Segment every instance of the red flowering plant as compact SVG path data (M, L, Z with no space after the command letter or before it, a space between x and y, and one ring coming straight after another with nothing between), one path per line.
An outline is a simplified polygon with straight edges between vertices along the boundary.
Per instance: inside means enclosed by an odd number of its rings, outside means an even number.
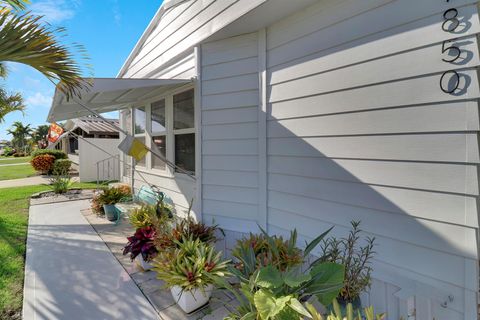
M128 244L124 247L123 254L124 255L130 254L132 262L140 253L146 262L150 261L157 256L158 252L154 244L154 239L156 235L155 229L149 226L137 229L134 235L128 238Z

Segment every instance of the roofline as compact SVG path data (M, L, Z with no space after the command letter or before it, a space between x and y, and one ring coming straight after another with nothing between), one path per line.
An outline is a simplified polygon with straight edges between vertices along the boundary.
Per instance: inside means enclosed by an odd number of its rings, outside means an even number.
M161 19L164 13L169 9L179 4L188 1L192 0L164 0L147 27L140 38L137 42L122 66L116 77L121 78L125 73L127 68L131 63L141 49L143 45L157 24Z

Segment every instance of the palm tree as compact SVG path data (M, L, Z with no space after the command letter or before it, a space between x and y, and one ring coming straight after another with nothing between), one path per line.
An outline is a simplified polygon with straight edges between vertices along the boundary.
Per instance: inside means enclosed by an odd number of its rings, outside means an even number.
M16 148L20 148L23 152L25 152L25 148L27 144L27 140L28 136L32 133L32 129L30 124L25 125L24 126L22 122L18 121L17 121L12 124L12 128L7 130L7 133L13 136L12 142L13 144Z
M28 13L22 14L17 11L24 9L29 0L0 0L0 77L5 78L7 74L5 65L6 61L21 63L33 67L44 75L69 97L79 94L80 89L89 85L81 79L81 67L73 60L73 55L68 47L59 43L55 34L63 34L64 28L54 28L41 21L42 16L35 16ZM4 90L0 88L0 122L7 113L14 111L23 111L25 107L19 94L8 95ZM74 45L82 57L86 59L85 51L80 45Z

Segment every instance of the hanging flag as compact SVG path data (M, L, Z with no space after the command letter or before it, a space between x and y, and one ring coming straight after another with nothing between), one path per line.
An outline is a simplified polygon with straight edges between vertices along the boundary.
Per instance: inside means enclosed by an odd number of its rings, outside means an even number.
M146 155L148 153L148 149L140 140L135 138L129 135L119 144L118 148L123 152L133 157L138 161L142 160Z
M48 133L48 141L52 143L58 142L57 141L63 133L64 132L63 128L56 124L57 123L52 123L50 126Z

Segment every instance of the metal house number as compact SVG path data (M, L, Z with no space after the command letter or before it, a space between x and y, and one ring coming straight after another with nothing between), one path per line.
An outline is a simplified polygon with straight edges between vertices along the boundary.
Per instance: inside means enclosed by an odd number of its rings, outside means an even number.
M442 91L448 94L453 94L458 88L460 84L460 76L456 70L450 70L445 72L444 72L440 78L440 87ZM444 20L441 26L443 31L449 33L453 33L456 31L460 24L458 17L459 11L455 8L450 8L443 13ZM451 44L451 42L457 40L455 39L443 41L442 46L442 54L453 54L453 58L442 58L442 61L452 64L460 58L462 51L459 47ZM445 1L449 3L449 0Z

